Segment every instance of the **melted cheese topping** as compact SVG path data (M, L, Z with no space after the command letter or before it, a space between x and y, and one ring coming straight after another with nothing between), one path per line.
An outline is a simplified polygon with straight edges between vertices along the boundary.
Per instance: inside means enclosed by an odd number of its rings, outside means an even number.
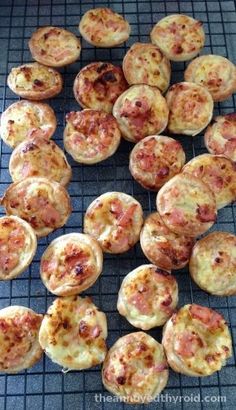
M23 270L25 270L32 260L35 253L37 245L35 233L28 223L15 216L6 216L1 218L0 219L0 279L5 280L18 276Z
M227 295L236 295L236 236L226 232L213 232L197 242L193 249L193 252L191 256L189 269L193 279L198 285L209 293L222 296Z
M182 134L194 136L198 134L208 125L211 120L213 112L213 101L209 92L203 87L193 83L181 82L172 86L167 93L166 97L168 106L170 111L168 126L169 131L176 134Z
M121 136L116 120L113 116L102 111L94 110L86 110L79 112L72 112L66 115L67 124L64 133L64 143L66 151L72 156L74 160L80 163L91 164L99 162L108 158L115 152L119 145Z
M75 369L79 370L88 368L100 364L104 360L107 350L105 340L107 337L107 327L105 314L99 311L89 298L82 298L78 296L72 296L57 299L53 302L43 320L39 335L39 341L46 354L50 357L52 361L62 366L66 369L71 370Z
M142 265L131 272L124 278L118 296L117 308L120 314L126 317L126 318L133 326L141 328L143 330L147 330L153 327L163 325L173 313L178 303L178 286L175 278L168 272L160 269L153 265Z
M231 356L232 352L232 342L228 327L223 317L215 311L209 308L193 304L194 305L186 305L179 310L167 323L165 327L162 341L167 357L168 363L175 371L192 376L208 376L221 369L227 358Z
M185 174L178 174L165 184L160 190L157 195L157 208L163 221L169 229L178 234L182 235L186 235L194 237L204 233L214 224L217 214L215 197L212 191L199 179L193 175Z
M184 75L185 81L189 81L203 86L208 89L208 90L212 96L214 101L222 101L226 99L233 93L236 91L236 69L233 63L232 63L227 59L221 56L215 55L205 55L195 59L190 63L185 71Z
M42 319L42 315L37 314L30 309L20 306L10 306L10 307L0 310L0 368L1 372L10 373L20 371L33 365L40 357L42 352L38 342L38 334Z
M162 132L167 126L169 110L165 99L161 94L158 88L139 84L131 87L120 96L116 101L113 108L113 114L117 120L123 137L132 142L136 142L149 135L158 134Z
M50 106L46 104L21 100L11 105L1 116L1 126L0 130L1 136L5 143L13 148L26 139L35 134L40 135L48 139L52 136L56 128L56 118L54 112Z
M84 231L97 239L104 252L113 253L123 253L130 249L138 240L143 221L143 214L141 205L132 196L119 192L109 192L100 196L91 203L86 212L84 220Z
M135 43L128 51L125 56L123 62L123 68L124 74L126 79L130 85L137 84L147 84L151 86L157 86L162 93L166 91L169 86L170 81L171 69L170 62L163 54L158 47L152 44L148 43Z
M56 95L61 91L62 87L62 78L59 72L52 68L44 66L40 64L36 63L29 63L18 67L12 68L12 69L8 77L8 85L12 91L21 96L26 98L39 100L52 97Z
M178 14L176 15L169 15L162 19L155 25L150 34L152 43L156 44L169 59L175 61L184 61L189 60L196 56L204 45L205 39L205 35L202 26L202 22L196 20L188 16Z
M78 59L80 55L81 49L80 40L72 33L64 29L57 27L53 27L42 27L35 31L32 36L29 42L29 47L31 52L34 59L40 63L54 67L60 67L72 63Z
M73 88L74 94L76 99L83 108L88 108L105 111L110 114L116 99L129 87L124 77L121 67L115 66L109 63L96 62L88 65L81 70L76 77Z
M102 373L103 382L105 386L109 391L118 396L124 401L128 403L146 403L151 401L163 390L167 383L168 377L168 368L162 345L146 333L142 332L135 332L119 338L109 351L104 362Z
M216 200L216 204L218 209L222 208L227 205L236 200L236 167L234 163L229 159L225 157L221 156L216 156L209 154L203 154L194 158L184 166L183 172L194 175L199 178L210 187L214 193Z
M120 44L126 41L129 37L131 29L129 23L120 15L112 10L108 8L94 8L94 9L87 11L83 16L80 22L79 27L80 32L83 38L88 42L93 45L97 47L112 47Z
M149 261L163 269L171 270L172 269L180 269L187 265L189 260L194 242L193 238L182 235L178 235L168 229L157 212L155 212L147 217L140 235L140 242L142 250Z
M232 161L236 161L236 113L228 114L214 118L213 123L208 127L204 136L206 146L209 152L213 154L220 155L224 155L231 159Z
M59 296L73 295L79 293L93 285L102 271L103 255L98 243L88 235L77 233L71 233L57 238L51 243L42 256L40 268L40 273L43 281L47 288L53 293Z
M134 146L132 152L131 150L129 168L134 179L147 189L157 190L175 175L180 172L185 162L185 154L181 145L179 142L171 138L164 136L150 136L145 138Z
M29 222L38 236L44 236L65 224L71 212L70 199L68 194L64 187L58 183L42 177L28 177L23 180L10 185L2 199L2 203L5 207L8 215L16 215Z
M63 185L67 185L71 177L71 168L63 152L52 140L48 141L47 139L34 137L28 141L22 142L13 152L10 158L9 169L11 176L14 182L22 180L27 177L37 176L46 177L56 181Z

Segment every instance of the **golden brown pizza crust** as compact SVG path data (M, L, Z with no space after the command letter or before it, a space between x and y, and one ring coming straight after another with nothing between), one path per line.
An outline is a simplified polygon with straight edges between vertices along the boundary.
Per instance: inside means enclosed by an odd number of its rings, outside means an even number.
M130 34L131 28L128 22L119 14L108 8L95 8L86 12L83 16L80 22L79 26L79 30L82 37L89 43L97 47L113 47L120 44L124 42L128 39Z
M10 106L2 113L0 121L0 131L1 137L8 146L14 148L20 143L32 136L36 137L41 136L50 139L56 130L57 122L55 114L52 108L48 104L24 100L20 100Z
M29 222L38 237L45 236L66 223L71 213L71 208L70 197L66 190L61 184L43 177L28 177L21 181L13 183L7 188L4 195L1 199L1 204L5 207L7 215L16 215Z
M208 89L208 90L212 96L214 102L223 101L227 99L236 91L236 69L235 65L226 58L218 55L205 55L196 58L190 63L185 71L184 76L185 81L193 82L197 84L201 85Z
M123 69L125 77L127 81L130 85L139 84L147 84L151 86L157 86L163 94L169 86L171 73L171 66L169 61L159 48L155 45L150 43L134 43L128 51L125 56L123 60Z
M0 371L6 373L16 373L33 366L41 357L43 352L38 340L39 329L42 321L43 316L26 307L20 306L10 306L0 310Z
M54 141L39 137L32 137L28 140L23 142L16 147L11 155L9 163L9 171L14 182L17 182L28 177L45 177L53 180L64 186L68 184L71 178L72 174L71 166L69 164L64 153Z
M112 65L114 64L103 62L94 62L82 68L82 69L77 75L74 82L73 90L75 98L80 105L84 108L96 109L105 111L110 114L116 99L129 87L126 81L121 67Z
M167 57L168 58L173 61L184 61L189 60L195 57L203 47L205 42L205 34L202 26L202 22L198 21L187 15L176 14L163 17L153 28L150 34L152 43L158 46Z
M10 89L16 94L23 98L27 98L31 100L42 100L47 99L53 97L61 92L63 84L62 77L60 73L51 67L47 67L38 63L29 63L13 68L8 76L7 83Z
M71 32L62 28L50 26L41 27L34 32L33 33L29 41L29 47L33 58L38 62L47 66L54 67L61 67L72 63L76 61L80 56L81 48L80 40Z

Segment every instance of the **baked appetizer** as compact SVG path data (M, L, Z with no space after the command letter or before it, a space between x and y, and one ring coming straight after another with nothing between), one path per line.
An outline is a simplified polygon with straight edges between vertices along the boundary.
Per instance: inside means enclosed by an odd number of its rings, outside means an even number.
M129 163L129 168L133 178L145 188L157 191L164 184L175 175L180 172L185 162L185 154L181 145L178 141L166 136L150 136L146 137L134 146L133 150L131 151Z
M78 294L87 289L94 284L98 277L101 273L103 264L103 254L101 249L96 240L88 235L79 233L71 233L56 238L51 243L42 256L40 267L40 274L43 282L49 291L58 296L68 296Z
M204 136L206 148L210 153L218 155L224 155L229 158L236 163L236 113L231 113L224 115L218 116L214 118L212 124L209 125L206 131Z
M0 134L4 142L12 148L14 148L20 143L32 136L36 137L41 136L50 140L56 129L56 118L53 109L48 104L23 100L21 100L11 105L2 113L0 121Z
M137 142L148 135L159 134L166 128L168 121L169 110L165 99L157 87L153 87L145 84L133 85L119 97L116 101L113 108L113 114L117 120L123 137L129 141L133 142Z
M131 30L129 23L119 14L108 8L95 8L86 12L83 16L80 22L79 26L79 30L82 37L89 43L97 47L113 47L122 43L126 41L129 37Z
M202 154L194 158L185 165L182 171L185 173L191 174L195 176L200 179L209 186L209 187L214 193L216 201L217 209L223 208L225 206L236 200L236 166L230 159L223 156L219 156L208 154Z
M172 315L178 303L178 285L176 279L169 272L165 271L154 265L149 264L140 266L125 276L120 288L118 296L117 308L120 314L124 316L133 326L140 328L143 330L148 330L154 327L163 325Z
M134 43L128 51L125 56L123 62L123 69L125 77L127 81L130 85L139 84L147 84L151 86L157 86L162 93L166 91L169 86L171 73L171 69L170 62L162 52L156 45L149 43Z
M128 334L118 339L108 352L103 365L102 374L103 383L107 390L120 397L121 400L131 404L138 403L147 403L152 401L165 387L167 383L169 374L168 370L168 366L162 345L158 343L155 339L142 331Z
M207 89L197 84L188 82L181 82L171 86L166 95L166 98L170 113L169 116L168 128L171 133L178 134L182 134L194 136L198 134L208 125L212 118L214 105L211 95Z
M160 189L157 195L157 201L156 199L157 208L164 223L170 230L180 235L185 235L193 237L203 234L213 225L216 220L217 214L216 202L214 194L206 184L198 178L192 175L186 173L182 173L175 176Z
M34 231L27 222L15 216L5 216L0 218L0 280L8 280L16 277L22 273L30 264L36 252L37 246L37 239Z
M107 350L105 341L107 337L107 324L105 314L99 310L88 297L82 298L78 296L69 296L58 298L52 303L43 319L39 334L39 342L42 348L52 361L63 367L65 371L72 370L80 370L89 368L102 363L105 357Z
M191 276L198 286L204 290L214 295L221 296L236 295L236 236L230 233L226 232L215 231L198 241L194 246L190 261L189 269Z
M71 112L66 115L66 119L67 123L64 132L64 145L66 150L73 158L76 162L87 164L94 164L102 161L113 155L117 149L120 143L121 135L116 119L110 114L103 111L86 109L80 112Z
M94 62L84 67L77 75L74 82L73 90L75 98L80 105L84 108L88 108L102 110L108 113L111 113L114 104L116 100L128 87L128 86L121 68L110 63L98 62Z
M152 43L158 46L165 55L172 61L185 61L194 58L200 51L203 47L205 42L205 36L202 22L196 20L186 15L175 14L167 16L162 19L155 25L150 34Z
M16 373L33 366L41 358L42 352L38 339L39 330L43 316L26 307L20 306L10 306L0 310L0 371L6 373Z
M56 181L63 185L67 185L71 179L72 171L64 153L54 141L39 137L32 137L18 145L14 150L11 155L9 163L9 171L13 181L16 182L22 180L27 177L45 177Z
M151 214L146 218L140 236L140 244L143 252L148 260L162 269L171 270L181 269L186 266L189 260L194 242L193 238L186 236L183 234L177 234L169 230L162 220L158 212L156 212Z
M63 84L63 82L61 74L53 68L42 65L38 63L29 63L13 68L8 76L7 83L10 89L16 94L23 98L27 98L31 100L42 100L47 99L53 97L61 92Z
M120 192L107 192L94 200L89 206L85 214L84 223L84 232L97 239L104 252L111 253L122 253L128 251L139 239L140 232L143 222L143 213L142 208L139 202L131 196Z
M71 207L69 194L61 184L43 177L28 177L21 181L13 183L7 188L4 195L1 199L1 204L5 207L7 215L15 215L27 221L32 227L38 237L46 236L57 228L61 227L65 224L71 213Z
M162 344L163 344L169 365L175 371L190 376L208 376L219 370L225 365L226 359L230 357L232 353L232 345L231 336L227 325L222 315L212 309L195 304L189 304L184 306L176 313L171 317L164 327Z
M33 33L29 41L29 47L33 58L38 62L47 66L56 67L61 67L74 62L79 58L81 50L80 40L71 32L59 27L46 26L38 29Z
M190 63L185 71L184 76L185 81L189 81L203 86L208 89L212 97L215 102L224 100L230 97L236 90L236 69L235 65L226 58L219 55L204 55L195 59Z

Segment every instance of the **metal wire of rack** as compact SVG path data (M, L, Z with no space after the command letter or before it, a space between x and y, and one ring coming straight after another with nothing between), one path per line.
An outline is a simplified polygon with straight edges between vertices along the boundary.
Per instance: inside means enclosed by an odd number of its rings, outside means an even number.
M149 42L149 31L156 21L168 14L177 13L188 14L203 21L206 34L206 45L202 53L210 53L221 54L236 62L236 49L234 45L236 38L236 6L234 1L199 0L195 1L125 0L98 1L94 0L0 0L0 30L1 48L0 71L0 93L2 111L19 98L6 87L7 74L12 67L32 60L27 43L33 31L38 27L44 25L53 25L65 27L78 35L77 26L80 19L86 10L94 7L107 6L124 15L130 22L132 29L131 37L126 44L112 49L97 49L82 41L82 56L78 62L62 70L64 81L63 93L49 102L57 114L58 126L54 138L61 147L66 112L80 109L73 96L72 86L75 75L86 64L93 61L109 61L120 65L127 49L136 41ZM128 170L128 158L132 145L123 141L118 151L112 158L93 166L82 166L69 159L73 169L73 178L68 190L72 198L73 212L66 226L39 241L37 254L28 270L18 278L8 282L0 282L0 308L15 304L25 305L43 313L54 299L41 282L39 276L39 261L42 253L53 238L65 233L82 230L82 217L89 203L100 194L112 190L122 191L131 194L140 201L146 214L155 210L155 194L144 190L133 180ZM42 410L113 409L124 409L131 407L121 403L96 401L95 394L109 395L102 386L99 366L85 371L63 374L60 368L45 357L33 368L15 375L0 375L0 410L11 410ZM234 410L235 404L236 370L235 366L236 358L234 349L234 355L220 372L204 379L187 377L171 372L168 385L163 393L163 401L144 406L149 410L158 408L197 409L216 409ZM116 309L117 294L121 280L129 271L146 261L138 244L134 249L120 256L109 255L105 257L104 270L102 275L95 285L86 292L101 309L107 313L109 335L107 345L111 346L118 337L135 330L128 322L119 315ZM230 325L234 341L236 336L236 297L221 297L209 296L194 285L189 277L187 269L176 273L180 291L180 304L195 302L215 308L223 314ZM228 206L220 211L215 229L236 232L236 207ZM11 181L8 169L10 151L5 144L1 142L0 192L2 194ZM188 137L180 138L188 158L205 152L202 136L192 139ZM216 104L215 114L236 111L235 96L222 103ZM184 63L172 64L173 69L172 82L177 82L183 79ZM149 333L160 341L161 329L154 329ZM170 395L177 399L176 403L170 400Z

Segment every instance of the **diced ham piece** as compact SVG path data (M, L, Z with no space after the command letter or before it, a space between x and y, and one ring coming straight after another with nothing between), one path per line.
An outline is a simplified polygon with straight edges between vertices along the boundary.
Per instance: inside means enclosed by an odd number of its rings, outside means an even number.
M187 330L186 330L179 334L175 344L175 349L176 353L183 357L188 358L193 357L199 349L200 348L204 346L204 344L202 340L199 335L193 333Z
M189 310L192 317L202 322L207 328L211 330L215 330L221 326L222 322L222 316L218 313L214 311L209 308L200 306L195 304L191 305Z
M205 205L199 205L197 208L197 219L204 223L211 222L215 222L216 218L216 214L215 210L211 208L208 204L203 204Z

